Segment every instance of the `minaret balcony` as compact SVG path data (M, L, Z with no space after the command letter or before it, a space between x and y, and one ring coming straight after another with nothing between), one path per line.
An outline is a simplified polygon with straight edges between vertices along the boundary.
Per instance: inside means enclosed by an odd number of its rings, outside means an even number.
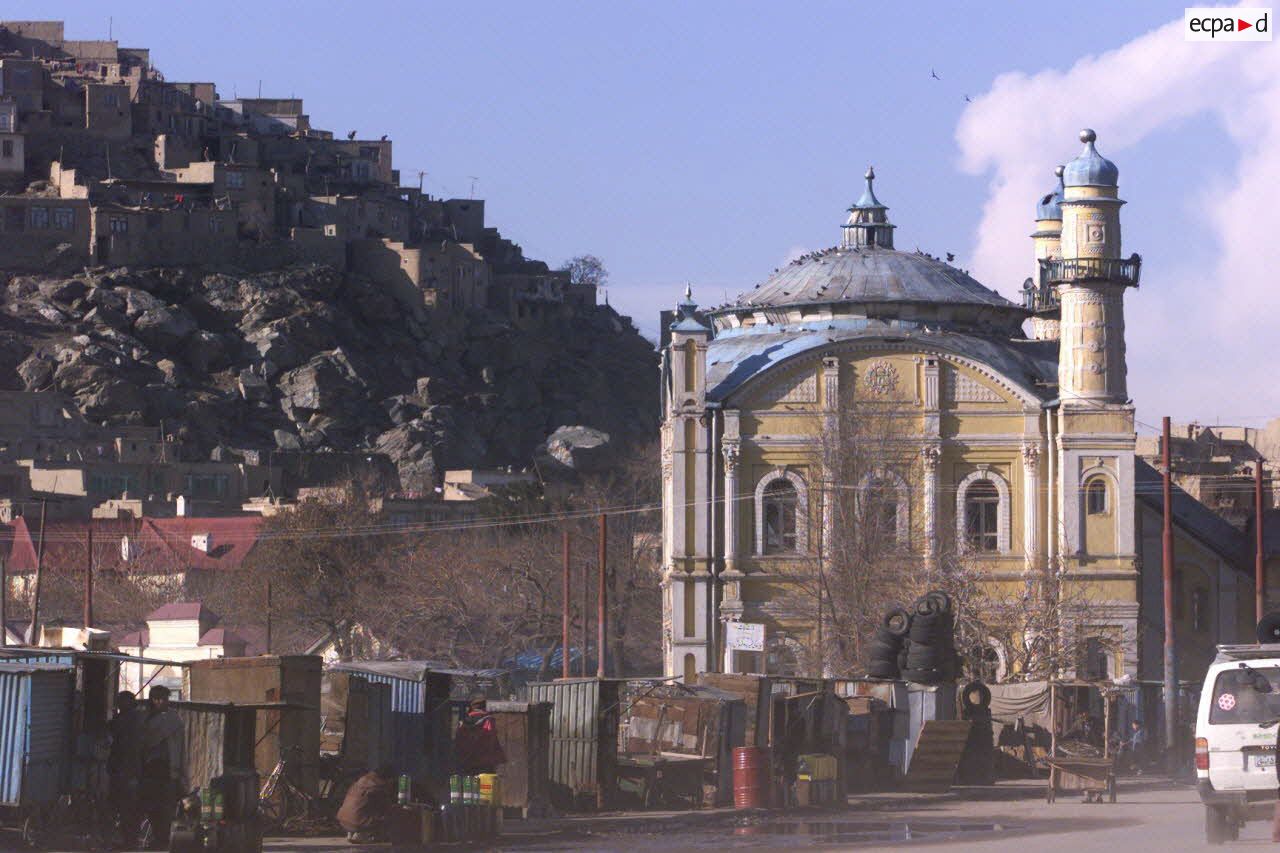
M1106 282L1135 287L1139 284L1141 257L1136 253L1127 259L1103 258L1041 259L1042 279L1055 284L1072 284L1092 282Z

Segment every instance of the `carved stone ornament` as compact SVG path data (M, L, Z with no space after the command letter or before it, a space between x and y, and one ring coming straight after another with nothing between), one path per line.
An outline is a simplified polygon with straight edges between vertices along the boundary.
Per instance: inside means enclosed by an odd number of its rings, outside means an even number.
M724 462L724 469L727 474L734 474L738 471L740 460L740 448L738 444L734 443L727 443L723 446L722 451Z
M872 363L867 369L864 381L866 386L872 393L882 396L890 394L897 388L899 381L899 374L891 363L881 360Z
M1038 466L1040 455L1040 448L1038 444L1032 443L1024 443L1021 447L1021 452L1024 466L1029 469L1033 469Z
M940 462L942 454L941 448L936 445L925 445L920 451L922 462L926 470L931 472L936 471Z

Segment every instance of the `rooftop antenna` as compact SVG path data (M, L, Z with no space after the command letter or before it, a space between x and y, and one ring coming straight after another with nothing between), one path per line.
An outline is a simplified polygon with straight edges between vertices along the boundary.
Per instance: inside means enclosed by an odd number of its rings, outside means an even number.
M258 89L257 96L260 100L262 96L262 82L259 78L258 85Z
M113 16L109 16L109 36L108 41L113 40Z
M427 172L423 170L419 170L417 173L419 180L419 192L422 193L424 185L424 178Z
M467 176L470 178L471 182L470 199L474 200L475 196L475 188L479 178L475 176Z

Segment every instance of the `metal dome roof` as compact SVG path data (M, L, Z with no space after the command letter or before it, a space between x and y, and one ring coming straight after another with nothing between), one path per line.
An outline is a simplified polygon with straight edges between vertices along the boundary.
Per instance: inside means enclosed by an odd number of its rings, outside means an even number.
M1081 130L1080 138L1085 144L1084 151L1065 166L1064 183L1066 187L1114 187L1118 186L1118 169L1115 164L1100 155L1095 148L1096 133L1090 129Z
M753 308L829 303L917 303L970 305L1021 309L964 272L940 260L918 252L911 253L882 248L829 249L809 255L776 271L761 285L740 295L719 311L730 312Z
M1035 220L1039 221L1044 220L1052 220L1061 221L1063 217L1061 207L1064 196L1064 189L1063 175L1066 167L1060 166L1055 169L1058 180L1056 188L1051 192L1040 198L1036 206Z

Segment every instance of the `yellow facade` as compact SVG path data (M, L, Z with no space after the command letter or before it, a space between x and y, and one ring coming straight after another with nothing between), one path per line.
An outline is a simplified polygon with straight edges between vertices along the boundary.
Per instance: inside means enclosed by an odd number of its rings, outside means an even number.
M947 560L979 566L986 599L998 602L1024 594L1029 581L1057 585L1059 600L1073 602L1070 630L1093 639L1106 651L1107 677L1150 676L1151 599L1159 581L1159 552L1152 553L1135 479L1133 407L1125 392L1123 293L1137 281L1137 257L1122 261L1114 167L1098 155L1089 136L1084 153L1065 168L1065 193L1049 194L1037 208L1035 255L1042 276L1035 305L1016 306L935 257L893 250L893 228L870 183L853 208L839 247L807 256L722 308L704 315L687 293L664 346L663 459L665 607L663 647L669 676L702 671L814 672L832 667L825 650L838 619L825 624L819 614L839 599L821 593L841 540L838 495L874 493L882 523L925 575ZM1237 565L1219 555L1215 563L1189 548L1187 571L1212 577L1213 619L1198 621L1187 665L1194 667L1214 641L1237 641L1242 620ZM852 482L833 454L863 423L892 423L865 475ZM765 626L765 652L726 648L726 622ZM1037 333L1028 339L1021 327L1034 314ZM1013 650L994 648L1003 661Z

